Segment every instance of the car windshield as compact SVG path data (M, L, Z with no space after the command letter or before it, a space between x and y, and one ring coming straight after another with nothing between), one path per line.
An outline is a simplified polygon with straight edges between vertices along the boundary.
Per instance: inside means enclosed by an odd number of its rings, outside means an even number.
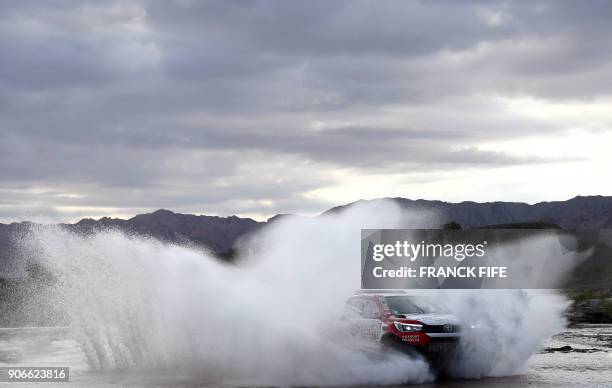
M393 315L416 314L441 313L450 313L445 307L432 302L429 298L414 296L386 296L385 299L390 310Z

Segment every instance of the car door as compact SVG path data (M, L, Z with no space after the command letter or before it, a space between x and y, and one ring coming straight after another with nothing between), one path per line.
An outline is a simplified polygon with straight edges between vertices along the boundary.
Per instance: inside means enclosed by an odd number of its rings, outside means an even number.
M363 302L360 324L360 336L365 339L379 341L382 335L382 325L380 309L377 303L372 299L365 299Z
M343 315L343 320L345 323L346 333L352 337L361 339L377 341L382 337L382 324L380 310L378 305L373 299L364 297L354 297L347 301Z
M363 299L359 298L352 298L347 301L343 315L343 319L346 323L346 329L348 334L354 337L361 337L361 325L363 309L364 304Z

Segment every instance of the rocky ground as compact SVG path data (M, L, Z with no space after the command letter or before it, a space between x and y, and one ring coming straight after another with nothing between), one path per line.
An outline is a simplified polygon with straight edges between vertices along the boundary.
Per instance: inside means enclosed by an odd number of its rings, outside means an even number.
M587 290L578 292L574 291L567 292L567 296L574 301L568 309L566 313L568 320L571 324L590 323L612 323L612 289L600 289L598 290Z

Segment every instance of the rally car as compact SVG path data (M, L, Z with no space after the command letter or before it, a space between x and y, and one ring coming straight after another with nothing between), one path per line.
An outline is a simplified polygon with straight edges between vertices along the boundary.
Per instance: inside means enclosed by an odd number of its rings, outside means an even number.
M336 329L340 328L344 331L343 336L351 336L370 340L380 344L384 350L390 348L409 354L417 352L435 364L443 364L448 357L456 348L461 337L461 328L458 320L447 308L425 296L412 295L404 291L360 290L347 300L343 316Z

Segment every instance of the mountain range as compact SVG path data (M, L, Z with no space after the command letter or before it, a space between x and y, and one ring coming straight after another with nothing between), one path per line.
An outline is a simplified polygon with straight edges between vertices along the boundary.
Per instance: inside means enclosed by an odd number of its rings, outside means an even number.
M465 202L457 203L399 198L385 198L408 210L434 212L441 228L481 228L486 227L587 229L612 227L612 197L591 196L574 198L566 201L534 203L492 202L487 203ZM84 219L72 224L60 224L59 226L80 234L88 234L111 228L133 235L149 236L163 241L200 247L209 250L223 260L231 260L237 242L241 238L259 230L287 215L277 215L261 223L249 218L180 214L165 210L158 210L152 213L138 215L127 220L105 217L97 220ZM67 321L64 310L48 303L48 297L53 291L56 278L35 260L20 256L21 251L16 243L34 224L27 222L0 224L0 326L12 327L65 325ZM599 308L593 313L587 308L575 308L582 321L595 322L609 322L612 316ZM603 269L599 266L583 265L578 275L591 280L611 272L612 268ZM380 199L369 201L359 201L330 209L322 214L338 214L359 203L380 201ZM55 225L37 225L37 227L55 227Z
M469 201L455 203L432 200L414 200L403 198L385 198L394 202L404 209L408 210L434 212L440 216L443 222L455 222L466 228L476 228L486 226L520 223L541 223L554 224L564 229L596 229L612 227L612 196L578 196L569 200L563 201L542 202L534 204L530 204L518 202L489 202L481 203ZM371 201L359 201L330 209L325 213L332 213L341 211L360 202L373 202Z
M434 212L440 217L441 226L446 223L455 223L464 228L488 227L495 225L535 224L566 229L612 228L612 197L600 196L579 196L565 201L543 202L532 204L513 202L493 202L479 203L470 201L454 203L432 200L414 200L403 198L384 198L409 211L421 211ZM61 226L77 233L87 234L108 228L115 228L126 233L153 237L163 241L177 243L189 243L206 249L222 257L229 257L238 239L262 228L284 215L279 215L262 222L236 216L224 217L175 213L164 209L146 214L141 214L126 220L106 217L97 220L86 218L72 224L60 224ZM33 225L27 222L7 224L0 224L0 268L16 253L12 238ZM358 203L382 201L382 198L368 201L362 200L330 209L322 214L337 214Z

